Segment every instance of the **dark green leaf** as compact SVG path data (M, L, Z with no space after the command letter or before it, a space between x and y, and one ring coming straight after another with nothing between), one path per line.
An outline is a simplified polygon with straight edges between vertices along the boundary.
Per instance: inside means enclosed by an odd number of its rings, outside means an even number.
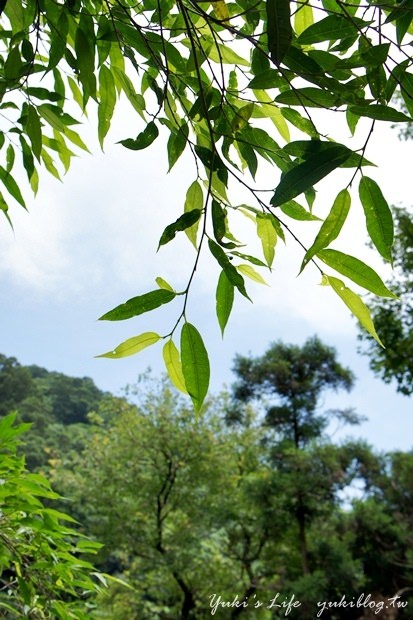
M234 298L234 285L229 280L224 270L222 271L219 278L216 293L216 312L222 335L224 335L224 331L232 309Z
M172 132L169 138L167 145L168 159L169 167L168 171L170 171L177 161L182 154L184 150L187 143L189 132L189 128L187 123L184 123L176 132Z
M159 133L158 129L155 123L153 121L149 122L144 131L139 134L136 139L126 139L118 142L127 148L131 150L141 150L146 148L150 146L155 140L158 137Z
M285 146L282 150L292 156L301 158L302 159L306 159L319 152L326 149L336 147L336 142L326 142L312 139L314 140L300 140L291 142ZM373 166L374 164L352 151L347 159L341 166L345 168L365 166Z
M300 45L309 45L325 41L336 41L357 34L357 29L368 26L370 22L365 22L358 18L348 18L337 15L330 15L311 25L299 36L297 40Z
M360 105L352 106L348 109L355 115L367 117L372 119L393 122L413 122L413 119L398 110L385 105L377 104L372 104L370 105Z
M157 308L164 304L168 303L174 299L176 295L174 292L163 289L158 289L142 295L132 298L126 302L116 307L102 316L99 320L106 320L115 321L129 319Z
M201 408L209 387L210 370L208 354L200 334L192 324L185 322L182 329L181 336L181 350L182 370L186 388L192 400L196 412L199 412Z
M212 207L211 211L214 234L215 238L220 245L226 234L226 214L224 210L220 204L214 199L212 201Z
M40 158L42 147L42 137L41 124L39 116L35 107L29 104L28 109L26 130L32 146L33 153L40 162Z
M282 177L273 197L270 202L274 206L280 206L304 192L345 162L352 152L346 147L342 145L335 145L335 147L326 149L314 155L306 161L296 166L288 172Z
M290 0L266 0L267 32L268 47L271 59L277 66L281 63L291 44L292 36L292 29L290 15Z
M361 202L365 213L367 230L373 243L385 260L392 261L391 249L393 244L394 236L394 229L392 215L389 207L376 181L368 177L363 176L359 185L359 193Z
M26 208L25 202L23 198L18 185L13 177L2 167L0 167L0 180L4 185L7 190L14 199L24 208Z
M186 230L195 224L200 219L202 211L199 209L193 209L193 210L186 212L179 217L175 222L167 226L163 232L160 239L159 243L158 248L166 244L172 240L175 236L177 232Z
M285 84L285 80L276 69L268 69L262 73L257 75L252 79L248 85L248 88L255 89L262 89L266 90L272 88L278 88Z
M325 90L313 87L303 87L303 88L285 91L281 93L275 98L275 102L287 105L302 106L302 107L331 108L341 105L341 101L340 97Z
M212 254L227 276L232 285L236 287L240 292L243 295L247 298L250 299L246 291L243 277L237 271L228 258L226 254L222 248L216 243L210 239L208 243L210 250Z

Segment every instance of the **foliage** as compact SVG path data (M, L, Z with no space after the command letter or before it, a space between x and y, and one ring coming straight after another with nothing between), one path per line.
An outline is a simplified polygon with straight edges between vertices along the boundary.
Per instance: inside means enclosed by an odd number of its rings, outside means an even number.
M93 618L126 620L165 619L205 620L211 617L211 594L221 595L223 601L247 600L247 608L218 608L214 617L224 620L239 618L268 620L275 615L265 607L277 592L288 600L292 594L303 603L290 617L303 620L313 617L319 600L340 600L344 591L348 599L357 599L363 591L386 597L400 591L404 602L411 586L411 454L377 455L362 442L349 441L333 446L326 436L315 438L298 450L283 440L281 429L275 443L272 429L261 425L250 407L245 425L226 425L224 414L232 404L227 394L209 402L196 424L184 402L165 383L149 382L147 378L140 381L129 395L137 404L120 399L105 400L94 418L95 425L82 452L57 465L53 475L63 492L72 498L73 514L87 526L88 530L105 543L97 558L101 569L126 578L134 590L127 590L114 583L100 597ZM304 572L297 508L299 496L305 505L306 567ZM341 497L354 480L359 488L358 499L342 508ZM354 620L354 609L341 608L323 616L335 620ZM397 617L410 618L408 608ZM255 609L258 600L267 604Z
M93 599L105 583L105 578L94 570L93 565L85 559L85 555L95 554L101 545L88 539L73 528L74 519L50 506L60 497L51 488L47 479L38 474L29 473L25 468L24 459L16 453L20 435L27 430L28 425L15 425L16 414L11 414L0 420L0 603L1 617L5 619L22 618L29 620L76 620L87 620L93 607Z
M396 233L395 237L394 254L395 273L390 279L389 285L399 296L401 300L381 300L369 299L375 323L379 330L386 348L377 347L375 342L364 333L359 333L364 345L364 353L369 356L370 368L387 383L394 381L398 392L407 395L413 394L413 299L412 295L413 285L413 219L410 212L399 208L395 209Z
M32 432L26 435L23 442L26 464L31 471L45 470L49 462L62 458L62 453L69 454L71 450L79 451L83 447L89 421L88 415L96 410L100 402L105 398L105 394L98 389L90 378L73 378L57 372L51 372L37 366L22 366L16 359L0 355L0 417L12 411L16 411L19 421L32 424Z
M340 233L349 212L352 186L359 178L359 194L370 239L382 257L391 262L393 228L391 212L376 181L363 173L371 163L364 157L371 134L379 121L403 123L411 121L413 84L409 47L412 33L410 9L391 2L384 5L324 0L318 3L260 0L252 5L243 0L206 3L189 0L145 0L141 3L97 0L72 0L66 3L53 0L6 0L2 5L1 59L2 131L0 138L3 154L0 176L5 192L0 198L0 207L8 219L10 201L26 206L17 177L19 156L35 193L42 167L59 179L68 169L76 150L88 150L78 131L74 108L97 110L99 140L102 148L118 102L126 99L140 119L141 132L120 141L123 146L135 152L146 148L161 136L166 138L169 171L185 152L194 159L193 173L181 213L171 214L172 221L160 235L160 247L184 231L196 250L185 289L177 291L162 278L157 278L158 289L139 294L105 314L104 320L126 320L175 301L180 302L177 318L166 335L149 332L132 337L103 356L113 358L131 355L163 339L166 370L177 387L191 396L195 409L199 410L209 386L209 361L202 337L187 313L188 296L201 256L207 247L218 265L217 316L223 332L230 315L236 290L249 300L245 277L263 281L257 269L272 268L277 239L292 238L304 251L302 270L311 261L318 269L324 285L330 286L373 337L378 338L366 305L340 276L379 295L393 297L375 272L356 257L328 248ZM309 248L294 229L295 219L312 226L321 218L313 212L314 186L331 173L342 186ZM355 150L328 137L330 119L345 119L353 135L360 118L365 131ZM254 256L232 232L245 216L253 222L263 257ZM408 115L391 106L395 92L402 96ZM243 190L242 205L236 197L238 189ZM180 339L179 351L172 338Z

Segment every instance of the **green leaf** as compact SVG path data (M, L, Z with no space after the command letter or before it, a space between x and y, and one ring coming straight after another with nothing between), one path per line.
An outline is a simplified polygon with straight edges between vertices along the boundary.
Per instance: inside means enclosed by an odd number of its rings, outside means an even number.
M360 323L380 345L384 347L375 329L369 310L360 297L350 289L346 287L344 283L340 280L331 276L324 276L324 282L330 285L343 301L358 320Z
M2 182L9 193L23 208L26 208L25 202L20 191L19 187L14 179L11 174L7 172L4 168L0 166L0 181Z
M312 245L307 251L305 255L300 269L300 273L314 256L329 245L337 238L345 222L350 209L351 201L351 197L347 189L340 191L335 200L329 214L323 223Z
M108 320L112 321L125 320L152 310L157 308L164 304L168 303L174 299L176 295L174 292L162 289L158 289L142 295L132 298L126 302L116 307L102 316L99 320Z
M397 110L386 105L376 104L372 104L370 105L361 105L351 106L349 109L350 112L356 115L370 118L376 120L395 122L413 122L413 118L412 118Z
M202 188L198 181L194 181L188 189L186 195L185 203L184 208L185 213L198 209L198 210L202 211L204 206L204 200ZM194 225L186 229L185 232L188 238L195 248L197 250L197 234L199 223L199 219Z
M265 280L251 265L247 264L241 264L236 266L236 269L242 274L248 277L252 280L258 283L268 286L267 282Z
M96 356L99 358L105 358L116 359L125 357L136 354L145 348L154 344L161 339L161 336L153 332L145 332L140 335L128 339L119 345L112 351Z
M272 221L273 215L257 213L256 218L257 234L261 241L264 257L267 263L268 267L271 267L275 256L275 248L277 241L277 234Z
M268 47L271 59L277 66L281 63L291 44L292 36L292 29L290 15L290 0L266 0L267 32Z
M215 238L218 243L222 244L222 241L226 234L226 214L219 202L214 199L213 198L211 208L211 212L213 228Z
M292 200L280 206L281 209L285 214L293 219L300 221L318 221L321 219L314 215L303 207L300 204L293 200Z
M392 214L388 205L378 185L373 179L363 176L360 181L359 188L359 194L366 218L366 224L369 235L374 245L385 260L392 262L391 250L394 238L394 230Z
M269 69L255 76L249 83L247 87L251 89L266 90L272 88L278 88L285 83L285 80L276 69Z
M314 155L306 161L294 167L282 177L273 197L270 202L274 206L280 206L304 192L345 162L352 152L346 147L342 145L335 145L334 148L329 148Z
M360 286L377 295L397 299L397 296L388 289L376 272L362 261L350 255L331 249L325 249L318 252L317 256L325 263Z
M15 160L15 153L13 145L10 143L7 148L6 155L6 169L7 173L11 172L13 168Z
M253 112L254 108L254 103L248 103L236 111L231 125L234 132L238 132L246 126Z
M226 254L222 248L216 243L211 239L208 242L209 247L212 254L218 263L225 272L229 280L240 292L243 295L247 298L250 299L246 291L243 277L237 271L228 258Z
M103 146L104 140L109 130L116 102L116 95L115 82L111 71L104 65L102 65L99 72L99 98L100 98L98 110L98 136L100 145L103 151Z
M168 159L169 167L168 172L170 171L177 161L182 154L184 150L187 143L189 132L189 128L187 123L184 123L178 130L176 133L172 132L169 138L167 145Z
M224 270L222 271L219 278L216 293L216 312L222 335L223 336L233 305L234 297L234 285L230 282Z
M161 277L157 277L156 280L155 280L159 287L159 288L167 290L173 292L175 292L172 286L165 280Z
M286 152L289 155L303 159L308 159L308 157L321 151L330 148L334 148L337 144L334 142L321 141L317 139L313 139L311 140L299 140L291 142L283 147L282 151ZM373 166L374 164L367 160L357 153L352 151L347 160L342 165L343 168L365 166Z
M26 126L27 134L31 142L33 153L39 162L42 149L42 136L41 125L39 116L35 107L31 105L28 105L27 124Z
M326 41L337 41L351 36L357 34L357 30L370 24L358 18L348 18L337 15L330 15L311 25L298 37L297 42L301 45L309 45Z
M200 334L196 328L191 324L185 321L181 333L181 350L182 370L186 388L192 400L196 412L199 412L201 408L209 387L210 370L208 354Z
M260 267L268 267L268 265L261 260L253 256L234 250L233 249L230 253L230 254L236 256L253 264Z
M131 150L141 150L146 148L150 146L155 140L159 136L159 131L155 122L151 121L141 133L134 139L129 139L121 140L119 143Z
M275 102L287 105L307 107L324 108L329 109L341 105L341 98L337 95L316 87L304 87L297 89L292 89L282 92L275 98Z
M179 352L172 339L169 339L166 343L163 349L163 356L165 365L170 379L177 389L185 394L188 394L182 369L182 364L180 358Z
M201 216L202 211L198 209L194 209L191 211L189 211L180 216L175 222L167 226L163 232L159 241L158 250L161 246L166 244L172 240L175 236L177 232L186 230L198 222Z

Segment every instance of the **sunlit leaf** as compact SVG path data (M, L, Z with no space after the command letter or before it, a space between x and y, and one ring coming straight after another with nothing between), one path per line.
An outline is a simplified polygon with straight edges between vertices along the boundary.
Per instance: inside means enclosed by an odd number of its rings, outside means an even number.
M375 271L362 261L354 257L336 250L329 249L325 249L317 252L317 257L329 266L350 279L357 284L375 294L384 297L397 298L397 296L388 289Z
M185 394L188 394L182 369L182 365L178 349L177 348L172 339L169 339L166 343L163 349L163 357L166 369L171 380L177 389Z
M391 249L394 241L394 229L392 215L389 207L376 181L368 177L363 176L360 181L359 188L360 199L362 203L366 219L366 224L368 232L373 243L385 260L392 261Z
M268 286L268 284L265 280L251 265L247 264L241 264L236 266L236 269L242 274L248 277L252 280L258 283L263 284Z
M185 203L184 208L185 213L195 210L202 210L204 206L204 200L202 188L198 181L194 181L188 189L186 195ZM199 219L189 228L185 229L185 232L188 238L196 249L197 247L197 232L199 223Z
M312 245L307 251L304 257L301 267L300 272L304 269L308 262L319 252L332 243L338 236L345 222L350 209L351 202L351 198L347 188L340 191L335 200L329 214L323 223Z
M325 276L324 281L329 284L350 310L359 321L360 323L381 346L384 346L379 337L374 326L369 310L362 300L360 296L355 293L350 289L340 280L331 276Z
M128 339L119 345L112 351L96 356L99 358L105 358L116 359L126 357L137 353L149 346L153 345L161 339L161 336L153 332L147 332Z
M192 400L196 412L200 411L209 387L210 369L208 354L201 336L197 329L191 323L185 322L182 328L181 335L181 352L182 370L186 388Z
M256 218L257 234L261 241L264 256L268 266L271 267L275 256L275 248L277 241L277 234L272 221L272 215L257 213Z

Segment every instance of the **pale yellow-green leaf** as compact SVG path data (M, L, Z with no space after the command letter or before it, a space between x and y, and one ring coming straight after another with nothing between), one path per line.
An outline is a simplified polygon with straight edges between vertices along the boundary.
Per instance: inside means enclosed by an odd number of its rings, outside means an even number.
M246 60L240 56L233 50L229 47L225 46L221 44L218 44L219 52L216 44L211 47L208 55L210 60L219 64L223 63L233 65L237 65L249 67L250 65L249 61Z
M252 280L258 283L263 284L268 286L268 284L264 279L251 265L245 264L240 264L242 265L237 265L236 268L241 274L246 276L250 278Z
M271 216L265 214L257 213L256 218L257 234L261 241L264 257L269 267L271 267L275 256L275 248L277 241L277 233L271 221Z
M322 284L329 284L350 310L354 316L358 319L360 323L377 342L383 347L384 347L377 333L372 319L369 310L362 300L360 296L355 293L344 284L340 279L330 276L324 275Z
M229 20L229 13L227 5L225 1L223 0L216 0L212 2L212 3L216 19L217 19L224 22Z
M167 341L163 349L163 357L168 374L172 382L176 388L185 394L188 394L185 384L179 352L172 339Z
M260 103L260 105L256 105L251 115L256 118L270 118L283 139L288 143L290 140L290 133L288 125L279 108L274 103L267 91L263 90L254 90L253 91L256 98Z
M145 348L154 344L162 338L159 334L152 332L145 332L140 335L128 339L119 345L113 350L95 357L101 357L113 359L121 358L136 354Z
M294 29L297 36L298 36L305 30L314 23L314 19L312 7L308 2L304 2L298 9L295 14L294 23Z
M202 210L204 205L204 201L202 188L198 181L194 181L188 189L187 192L184 207L184 212L186 213L195 209ZM185 233L190 241L194 246L197 250L197 233L199 225L199 219L194 225L186 229Z
M157 277L155 281L159 287L160 288L171 291L171 292L175 292L174 290L168 282L161 277Z

